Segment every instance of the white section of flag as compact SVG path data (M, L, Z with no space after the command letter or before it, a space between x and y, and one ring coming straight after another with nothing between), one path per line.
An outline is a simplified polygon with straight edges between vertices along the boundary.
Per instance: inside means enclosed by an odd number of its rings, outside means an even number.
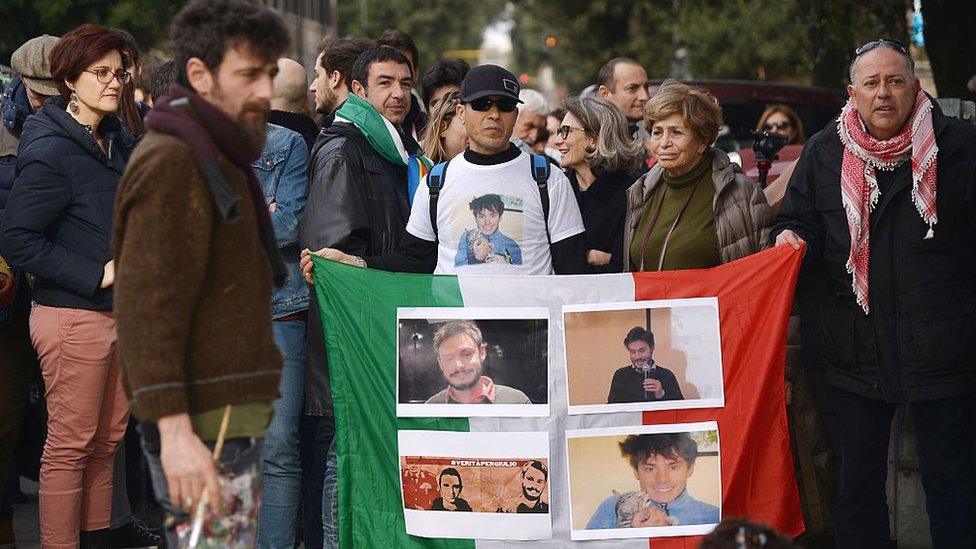
M568 472L560 465L566 463L565 430L642 425L641 412L567 416L566 375L561 307L568 304L635 301L634 278L629 274L610 274L595 276L527 277L493 276L465 276L458 279L464 305L468 307L548 307L550 311L550 337L560 340L550 340L549 383L550 418L470 418L470 432L517 431L548 431L550 435L550 505L552 521L553 539L528 542L477 540L478 549L529 548L548 548L585 545L570 541L571 513L569 501ZM647 549L649 541L641 539L623 540L597 540L585 542L586 549Z

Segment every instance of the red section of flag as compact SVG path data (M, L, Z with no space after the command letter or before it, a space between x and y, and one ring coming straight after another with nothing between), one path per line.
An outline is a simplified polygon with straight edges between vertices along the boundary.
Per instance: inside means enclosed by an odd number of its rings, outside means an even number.
M644 412L643 424L654 424L718 421L722 475L722 517L744 516L795 537L805 530L791 456L785 404L785 377L786 332L796 279L802 256L788 246L777 247L710 270L634 273L636 300L652 300L717 296L719 305L725 397L725 408L714 409ZM657 538L652 542L653 549L691 549L698 546L701 537Z

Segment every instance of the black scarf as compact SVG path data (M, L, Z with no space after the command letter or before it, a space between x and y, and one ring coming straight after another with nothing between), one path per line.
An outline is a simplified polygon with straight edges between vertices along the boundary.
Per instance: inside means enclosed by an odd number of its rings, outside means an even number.
M246 175L250 197L253 202L261 241L271 264L275 285L280 288L288 275L279 249L261 187L250 164L259 157L262 151L248 146L249 141L238 124L197 94L178 85L172 85L166 97L162 98L146 117L147 128L180 138L190 146L197 163L209 186L221 217L226 223L241 219L237 206L238 197L230 187L218 161L221 153Z

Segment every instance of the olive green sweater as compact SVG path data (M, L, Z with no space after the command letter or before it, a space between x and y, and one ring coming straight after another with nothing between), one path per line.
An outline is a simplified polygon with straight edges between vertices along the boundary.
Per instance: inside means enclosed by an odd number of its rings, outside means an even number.
M713 148L705 154L711 159L711 182L714 188L712 202L714 227L720 260L723 264L748 256L771 246L770 232L773 216L761 188L741 171L738 165L732 164L724 151ZM624 251L631 250L643 214L652 204L651 198L663 180L663 170L658 163L627 190L627 212L624 230ZM646 268L657 269L655 264ZM630 260L625 264L630 268Z
M646 271L709 268L721 264L719 253L712 206L715 190L711 182L711 159L706 157L687 173L679 177L671 177L666 172L663 176L664 185L659 185L651 195L648 206L642 215L629 250L632 271ZM661 254L666 240L668 245ZM659 268L663 257L663 266Z

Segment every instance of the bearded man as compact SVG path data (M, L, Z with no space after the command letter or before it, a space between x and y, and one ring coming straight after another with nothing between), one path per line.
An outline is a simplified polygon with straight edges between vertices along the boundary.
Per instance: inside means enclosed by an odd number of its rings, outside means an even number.
M226 521L206 527L207 536L219 535L220 543L254 545L263 440L278 389L282 360L273 338L271 307L273 286L283 284L287 275L261 188L251 165L262 153L278 59L289 43L284 21L270 9L245 0L193 0L174 17L171 30L178 80L147 118L148 130L119 184L116 201L113 246L116 268L116 312L119 351L133 414L143 420L143 442L157 499L168 515L167 536L170 548L188 543L190 518L204 497L212 506L225 497L250 502L225 511ZM225 437L219 462L214 464L212 447L221 434ZM227 481L222 495L218 475Z
M836 538L839 547L883 547L891 545L885 493L890 426L898 404L908 404L914 416L918 455L934 547L951 547L976 536L976 488L972 477L976 374L976 247L972 234L976 220L976 140L972 126L946 116L920 88L907 47L897 42L878 38L858 47L850 69L849 99L838 120L808 141L792 176L774 231L777 245L807 246L803 276L823 276L826 296L816 327L829 389L829 404L840 419L841 457L840 485L836 507Z
M522 495L516 509L516 513L549 513L549 504L541 499L544 494L548 479L548 468L541 461L533 460L524 465L521 473Z
M490 377L484 375L484 363L487 353L487 344L483 342L482 332L474 322L469 320L459 320L446 323L438 329L433 338L433 343L437 356L438 367L449 386L428 399L426 404L531 404L530 399L520 390L507 386L495 384Z

